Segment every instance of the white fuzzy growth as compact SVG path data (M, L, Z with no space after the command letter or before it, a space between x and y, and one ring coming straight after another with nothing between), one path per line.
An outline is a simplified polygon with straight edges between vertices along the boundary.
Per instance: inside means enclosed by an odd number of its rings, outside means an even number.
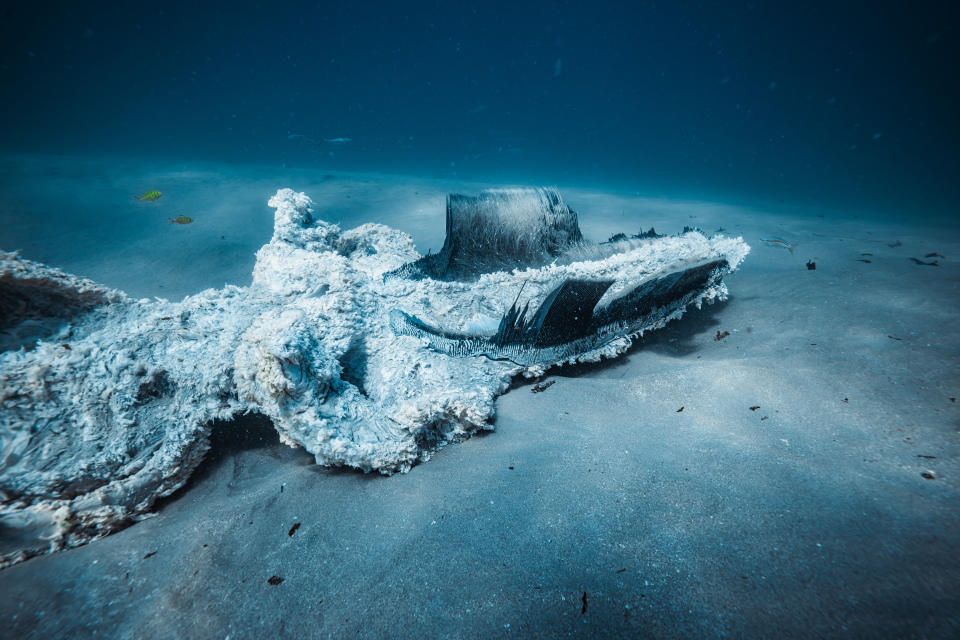
M540 375L550 364L527 368L482 357L454 358L429 350L423 341L391 332L388 313L397 308L444 327L487 329L511 304L524 282L523 299L539 300L566 278L612 278L614 293L678 264L724 256L735 269L749 249L741 239L707 238L698 233L650 241L603 259L515 272L489 273L470 283L382 277L419 256L407 234L374 223L346 231L315 218L307 195L283 188L269 202L276 209L273 239L259 250L251 286L206 290L180 302L132 300L119 293L10 254L0 254L0 285L14 289L25 281L78 302L54 334L31 349L0 352L0 526L10 527L27 540L19 549L5 551L0 565L104 535L147 513L156 499L181 487L205 453L211 421L254 410L270 417L284 442L310 451L319 463L387 473L407 470L438 447L491 426L495 400L515 375ZM620 354L631 344L628 335L570 360L595 360ZM722 284L701 298L724 297Z

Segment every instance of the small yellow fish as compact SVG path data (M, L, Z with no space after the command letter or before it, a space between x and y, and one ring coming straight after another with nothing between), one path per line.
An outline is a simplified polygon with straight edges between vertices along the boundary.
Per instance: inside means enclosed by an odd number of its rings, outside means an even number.
M153 202L160 198L162 194L159 190L149 190L145 191L143 195L138 197L134 196L138 201L142 201Z
M181 215L176 218L169 218L170 223L184 224L188 224L194 221L191 217Z

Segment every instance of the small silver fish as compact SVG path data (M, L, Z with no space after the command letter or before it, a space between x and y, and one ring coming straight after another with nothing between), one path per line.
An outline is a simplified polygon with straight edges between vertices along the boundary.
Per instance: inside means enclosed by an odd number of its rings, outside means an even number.
M785 248L789 250L791 254L793 253L795 248L797 245L789 242L782 238L776 236L762 237L761 241L768 244L772 246L779 246Z

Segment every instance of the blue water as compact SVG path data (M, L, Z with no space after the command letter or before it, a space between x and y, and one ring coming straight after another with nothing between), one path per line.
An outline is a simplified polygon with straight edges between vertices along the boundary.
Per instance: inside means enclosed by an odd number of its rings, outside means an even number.
M642 193L794 205L916 212L928 216L952 214L960 201L957 112L958 3L930 2L535 3L452 2L272 3L240 1L228 3L4 3L0 19L0 151L78 154L124 154L175 161L225 161L357 171L382 171L519 183L549 183L625 189Z

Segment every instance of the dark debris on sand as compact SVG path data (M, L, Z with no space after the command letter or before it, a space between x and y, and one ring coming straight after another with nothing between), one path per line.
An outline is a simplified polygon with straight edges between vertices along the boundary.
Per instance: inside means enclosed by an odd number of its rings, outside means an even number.
M532 388L530 393L540 393L544 391L557 382L554 380L535 384Z

